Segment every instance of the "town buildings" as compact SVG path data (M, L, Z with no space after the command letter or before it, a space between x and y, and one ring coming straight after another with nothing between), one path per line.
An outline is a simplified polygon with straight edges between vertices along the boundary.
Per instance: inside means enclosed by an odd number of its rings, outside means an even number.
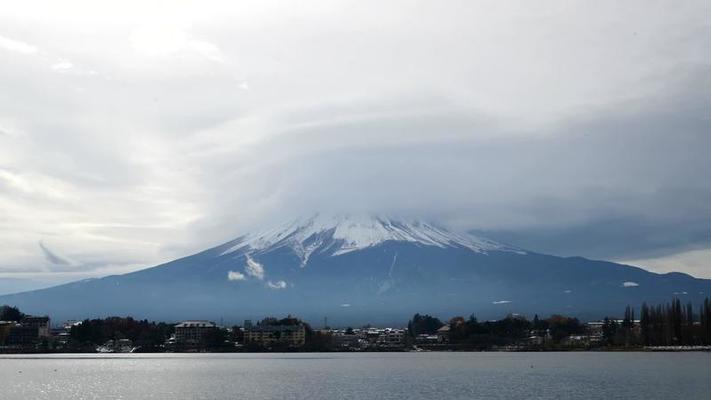
M0 346L12 348L24 348L33 346L38 343L41 339L48 339L50 335L49 325L50 321L49 317L43 316L26 316L19 321L0 321Z
M393 328L371 328L353 329L349 328L345 330L321 330L321 334L328 335L332 342L334 349L339 350L363 351L366 350L400 350L406 346L407 331L403 329Z
M376 346L380 348L386 348L393 349L402 347L404 343L405 334L405 330L402 329L387 328L379 330L376 342Z
M244 324L244 342L257 344L263 347L270 347L276 344L286 345L292 347L299 347L304 345L306 341L306 331L305 326L302 322L298 322L291 324L263 323L254 325L247 319Z
M330 334L333 341L333 344L336 349L345 350L360 350L367 346L367 341L359 335L357 331L351 329L350 331L336 330L322 332L326 334Z

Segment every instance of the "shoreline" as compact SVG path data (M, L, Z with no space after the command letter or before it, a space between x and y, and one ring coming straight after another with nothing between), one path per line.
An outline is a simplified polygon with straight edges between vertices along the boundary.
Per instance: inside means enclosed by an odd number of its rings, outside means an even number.
M509 350L502 349L494 350L462 350L442 349L432 350L422 349L418 350L398 349L393 349L378 351L301 351L297 350L289 351L185 351L178 352L174 351L146 352L38 352L30 351L10 352L0 351L0 358L13 358L8 356L26 355L31 356L68 355L114 356L136 355L181 354L336 354L345 353L350 354L354 353L365 354L390 353L592 353L654 353L707 352L711 352L711 346L652 346L648 347L624 348L565 349L531 349Z

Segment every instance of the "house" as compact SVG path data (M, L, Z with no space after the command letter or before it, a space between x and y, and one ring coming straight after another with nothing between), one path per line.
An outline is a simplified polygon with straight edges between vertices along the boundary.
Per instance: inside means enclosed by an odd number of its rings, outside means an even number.
M217 325L215 323L208 321L192 320L194 321L183 321L182 323L175 325L175 342L178 344L200 344L204 342L207 337L207 335L213 332L217 329Z
M575 347L586 346L590 345L591 341L590 336L584 335L571 335L566 337L561 340L561 344L565 346Z
M587 329L588 333L592 339L597 340L601 340L603 336L605 321L591 321L586 324ZM641 334L641 327L640 320L630 320L632 333L636 335ZM623 326L626 320L619 319L609 320L617 326Z
M19 322L24 326L30 327L37 330L39 338L46 338L50 337L50 318L47 316L26 316Z
M38 331L35 327L29 326L25 326L19 323L16 323L10 327L9 332L5 340L5 345L16 346L22 346L31 345L35 343L39 338Z
M448 343L450 340L450 336L451 328L449 324L445 324L436 331L436 334L439 339L439 342L444 343Z
M391 348L398 348L404 346L405 331L401 329L386 328L380 331L378 338L376 343L378 347Z
M13 321L0 321L0 345L4 345L6 342L12 328L16 323Z
M331 336L334 344L337 348L350 349L360 349L366 341L354 330L346 331L328 331Z
M49 317L26 316L20 321L0 321L0 344L11 346L25 346L35 344L42 338L50 338Z
M534 346L540 346L544 344L545 342L545 338L541 336L529 336L527 340L528 344Z
M422 334L418 334L415 339L416 343L421 344L437 344L441 343L440 338L438 335Z

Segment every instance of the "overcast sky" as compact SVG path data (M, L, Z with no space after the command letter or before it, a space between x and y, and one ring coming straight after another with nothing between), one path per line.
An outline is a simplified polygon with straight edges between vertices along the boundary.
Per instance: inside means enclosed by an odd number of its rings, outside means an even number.
M679 270L711 279L711 1L502 2L498 1L260 2L113 1L12 2L0 8L0 293L56 282L129 271L163 262L224 242L254 227L316 211L393 213L429 218L456 229L476 231L534 251L625 261L657 271Z

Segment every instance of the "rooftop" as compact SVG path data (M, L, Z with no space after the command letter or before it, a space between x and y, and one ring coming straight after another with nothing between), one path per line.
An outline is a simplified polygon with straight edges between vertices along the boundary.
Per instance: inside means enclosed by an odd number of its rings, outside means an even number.
M212 328L216 327L216 324L212 322L208 321L194 320L196 321L184 321L174 326L177 328L198 327L205 328Z

